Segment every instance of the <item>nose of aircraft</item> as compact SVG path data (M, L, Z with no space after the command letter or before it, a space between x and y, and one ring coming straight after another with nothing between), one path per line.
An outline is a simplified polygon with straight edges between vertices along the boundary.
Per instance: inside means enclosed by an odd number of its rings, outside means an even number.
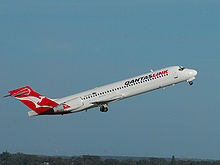
M189 72L189 74L191 77L195 77L196 76L198 72L195 70L191 69Z

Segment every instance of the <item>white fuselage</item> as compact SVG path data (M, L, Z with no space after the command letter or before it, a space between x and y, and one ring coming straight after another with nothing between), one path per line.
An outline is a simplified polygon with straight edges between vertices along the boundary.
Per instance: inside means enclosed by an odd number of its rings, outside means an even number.
M178 66L172 66L170 67L164 68L160 70L153 71L149 73L143 74L135 77L120 81L114 83L99 87L83 92L74 95L68 96L63 98L55 99L56 102L60 104L64 103L69 105L71 108L65 110L69 112L69 113L73 113L95 107L105 104L107 105L112 102L126 98L140 94L154 90L159 88L163 88L170 85L179 83L185 81L190 82L194 79L197 74L196 70L188 69L182 69Z

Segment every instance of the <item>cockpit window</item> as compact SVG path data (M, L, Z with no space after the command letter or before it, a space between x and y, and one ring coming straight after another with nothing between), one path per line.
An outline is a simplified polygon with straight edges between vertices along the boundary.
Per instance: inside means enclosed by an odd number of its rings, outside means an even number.
M185 68L183 66L179 66L179 71L183 71Z

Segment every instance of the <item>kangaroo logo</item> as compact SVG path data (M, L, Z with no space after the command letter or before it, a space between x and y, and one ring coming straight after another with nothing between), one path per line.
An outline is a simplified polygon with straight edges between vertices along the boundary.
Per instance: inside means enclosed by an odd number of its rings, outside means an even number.
M41 98L39 98L32 96L26 96L28 97L16 98L20 100L20 101L23 100L30 101L35 104L35 108L37 109L38 108L44 107L48 107L52 108L52 106L44 105L40 106L42 105L39 105L45 97L43 96L38 96Z

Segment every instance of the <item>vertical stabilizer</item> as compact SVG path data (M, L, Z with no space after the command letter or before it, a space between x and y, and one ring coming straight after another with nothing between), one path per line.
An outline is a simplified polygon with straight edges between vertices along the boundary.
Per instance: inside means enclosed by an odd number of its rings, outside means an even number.
M9 91L10 95L16 98L27 106L35 112L29 111L31 112L28 112L29 117L30 116L35 116L44 112L58 105L59 104L46 97L34 91L31 87L27 86L15 90Z

